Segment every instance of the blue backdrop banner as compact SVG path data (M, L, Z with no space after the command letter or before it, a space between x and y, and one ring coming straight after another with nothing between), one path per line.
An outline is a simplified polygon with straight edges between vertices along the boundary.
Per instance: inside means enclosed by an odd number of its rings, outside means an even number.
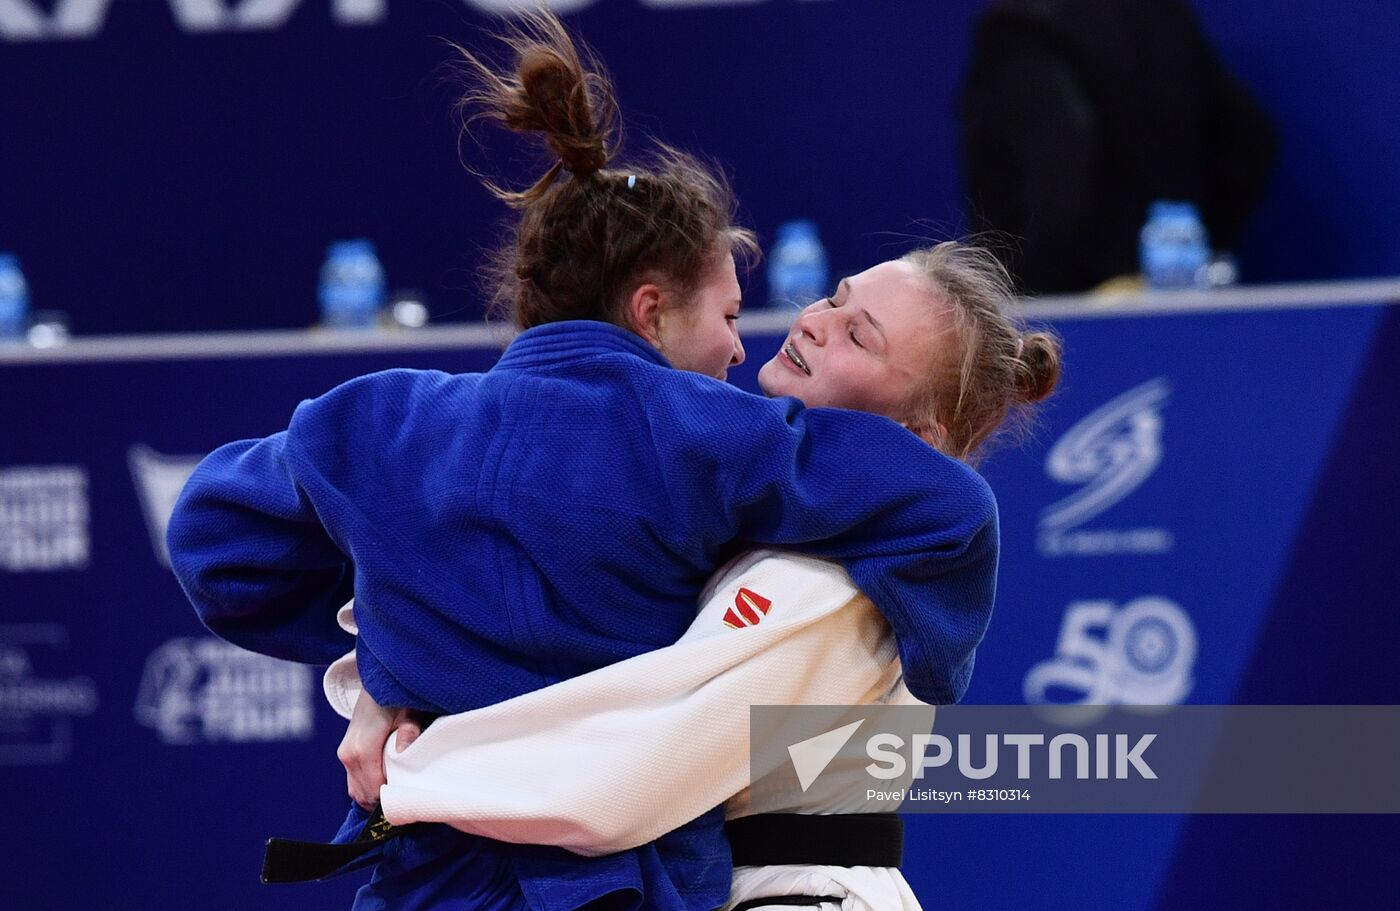
M222 442L282 429L298 401L361 373L396 366L482 371L500 352L490 328L461 328L365 337L286 334L96 340L46 352L0 353L0 712L0 776L11 821L0 835L5 907L346 908L356 877L314 886L261 887L256 880L264 837L329 838L348 803L334 750L344 726L322 702L318 671L244 653L205 634L171 576L161 542L173 499L198 458ZM1084 301L1040 304L1028 311L1063 333L1069 369L1028 445L1001 451L983 467L1001 503L1004 552L997 610L979 655L968 702L1399 704L1400 584L1394 570L1400 511L1393 467L1400 462L1400 392L1389 356L1400 347L1400 285L1239 291L1229 307L1192 295L1091 310ZM1400 896L1391 868L1400 821L1390 817L1110 817L943 815L911 818L907 874L927 907L1253 908L1388 905ZM783 315L746 319L749 359L734 379L746 389L783 338Z

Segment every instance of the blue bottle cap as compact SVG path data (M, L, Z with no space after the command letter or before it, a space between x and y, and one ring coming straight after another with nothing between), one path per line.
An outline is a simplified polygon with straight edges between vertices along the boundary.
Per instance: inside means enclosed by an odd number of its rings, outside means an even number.
M332 242L328 247L327 257L375 256L375 250L373 242L367 239L360 238Z
M777 232L777 240L781 242L793 239L802 239L815 238L817 234L817 225L812 219L794 219L780 225Z

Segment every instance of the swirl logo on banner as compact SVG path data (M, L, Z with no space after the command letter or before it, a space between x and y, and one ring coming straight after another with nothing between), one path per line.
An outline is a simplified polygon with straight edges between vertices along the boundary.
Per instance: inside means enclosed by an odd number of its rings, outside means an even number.
M0 39L17 41L91 38L100 34L114 0L58 0L48 15L37 0L0 0ZM306 0L167 0L176 26L189 33L268 31L283 27ZM387 17L388 0L327 0L332 22L342 26L364 26L381 24ZM505 15L538 7L538 0L460 0L466 6L483 13ZM643 5L660 10L751 5L766 0L642 0ZM593 6L600 0L549 0L545 4L558 13L570 13Z
M1170 552L1175 540L1171 532L1165 528L1107 529L1086 530L1079 527L1123 500L1146 481L1162 461L1163 408L1171 392L1166 378L1157 378L1123 393L1086 416L1063 435L1047 454L1046 473L1057 482L1083 485L1078 491L1042 510L1039 522L1038 549L1046 557L1107 555L1125 553L1154 554Z
M1181 703L1191 692L1197 648L1196 631L1189 615L1176 603L1159 595L1136 598L1119 609L1109 600L1074 601L1066 610L1054 657L1034 665L1024 680L1024 697L1029 704L1167 706Z
M315 680L310 667L252 653L211 637L171 639L148 656L135 707L136 722L155 730L164 743L178 745L206 742L258 742L308 740L313 734Z

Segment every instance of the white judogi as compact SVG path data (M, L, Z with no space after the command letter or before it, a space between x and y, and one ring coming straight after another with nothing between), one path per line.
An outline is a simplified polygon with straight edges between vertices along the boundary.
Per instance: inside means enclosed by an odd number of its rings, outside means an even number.
M737 559L712 577L692 628L675 644L489 707L437 720L402 753L386 745L387 784L380 793L385 816L391 823L442 822L467 832L509 842L556 845L592 857L648 843L725 801L728 818L748 815L748 782L769 770L749 768L749 706L754 705L822 705L919 704L904 688L894 636L878 612L836 564L787 553L755 551ZM918 903L898 870L887 867L737 867L730 904L772 895L839 895L846 911L918 911ZM860 789L840 787L839 758L823 776L824 791L798 795L792 807L765 807L772 812L833 813L870 809ZM360 692L353 654L332 665L325 677L326 697L347 719ZM341 624L355 633L352 609L342 609Z

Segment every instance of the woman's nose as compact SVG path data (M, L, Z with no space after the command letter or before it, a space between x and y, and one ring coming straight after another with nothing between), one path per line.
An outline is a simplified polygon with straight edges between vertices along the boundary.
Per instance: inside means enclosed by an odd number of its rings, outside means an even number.
M737 366L743 363L746 357L746 353L736 325L733 330L734 338L734 349L730 364L730 366Z
M809 307L800 314L795 324L800 333L815 344L820 345L824 344L826 336L826 321L821 318L821 311L813 307Z

